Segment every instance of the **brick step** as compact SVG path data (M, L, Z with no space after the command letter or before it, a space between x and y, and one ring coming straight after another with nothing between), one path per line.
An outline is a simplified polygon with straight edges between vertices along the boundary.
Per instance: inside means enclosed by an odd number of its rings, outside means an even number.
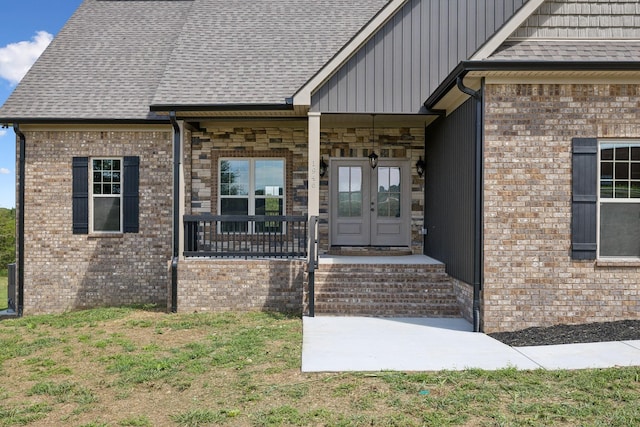
M424 273L437 273L446 274L444 266L440 264L428 265L396 265L374 264L320 264L316 270L316 274L329 273L337 273L342 274L346 273L351 274L356 274L360 273L365 274L388 273L423 274Z
M412 295L417 294L432 295L438 293L445 293L452 294L451 282L427 283L336 283L316 282L315 287L316 294L322 292L328 293L343 292L348 292L356 294L363 294L365 295L373 293L404 295Z
M314 274L315 310L317 314L334 315L392 316L403 317L411 316L420 317L460 317L460 310L454 290L443 264L424 265L420 264L321 264Z
M460 309L456 306L449 304L440 306L436 305L396 303L377 303L373 305L354 304L341 302L332 303L316 302L315 307L315 311L316 315L364 316L401 317L460 317Z

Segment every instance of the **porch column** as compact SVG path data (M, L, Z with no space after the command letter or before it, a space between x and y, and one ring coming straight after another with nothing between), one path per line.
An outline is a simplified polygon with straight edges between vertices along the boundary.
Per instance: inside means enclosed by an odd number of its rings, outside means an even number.
M320 154L320 125L321 113L317 112L309 112L308 115L308 216L318 216L320 203L320 178L319 174Z

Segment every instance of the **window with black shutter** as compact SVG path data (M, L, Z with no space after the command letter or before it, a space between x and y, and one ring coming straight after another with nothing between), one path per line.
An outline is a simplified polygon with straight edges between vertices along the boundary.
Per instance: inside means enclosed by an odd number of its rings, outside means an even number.
M139 157L97 157L93 158L81 157L75 157L73 161L73 234L102 233L137 233L139 228L138 218L139 214Z

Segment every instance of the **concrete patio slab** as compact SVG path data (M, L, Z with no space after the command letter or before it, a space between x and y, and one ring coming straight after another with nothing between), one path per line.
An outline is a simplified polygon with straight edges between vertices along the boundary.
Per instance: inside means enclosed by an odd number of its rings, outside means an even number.
M302 372L380 371L385 370L410 371L460 370L476 368L490 370L511 367L522 369L535 369L541 367L518 351L484 334L472 332L472 325L463 319L400 318L333 317L304 317L303 322L304 332L303 337Z

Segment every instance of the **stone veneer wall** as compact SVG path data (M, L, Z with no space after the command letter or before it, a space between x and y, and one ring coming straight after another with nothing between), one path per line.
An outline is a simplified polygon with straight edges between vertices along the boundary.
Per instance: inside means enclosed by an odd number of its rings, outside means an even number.
M26 131L25 254L24 289L24 314L61 312L74 309L144 303L166 304L169 278L167 264L171 257L172 199L172 166L171 133L167 125L167 131ZM78 156L129 156L140 156L139 232L106 237L72 234L72 158Z
M536 326L630 319L640 319L640 263L608 263L593 261L574 261L570 258L571 232L571 141L573 137L620 138L640 138L640 86L623 84L486 84L485 119L484 253L483 330L487 332L516 330Z
M287 185L287 215L307 215L307 121L301 121L296 125L270 127L243 125L209 127L204 131L193 131L191 148L185 153L186 170L190 171L191 181L190 203L186 207L186 212L203 213L217 211L217 159L221 156L268 156L285 157L288 152ZM424 152L424 128L388 128L375 130L376 138L375 150L382 157L410 158L412 185L412 249L415 254L422 254L422 237L424 196L423 191L423 180L417 177L414 164ZM371 128L321 128L321 154L328 164L330 158L367 157L371 148ZM320 249L323 253L328 249L329 173L320 182Z
M298 313L302 312L302 296L304 273L306 262L302 260L266 260L202 259L192 258L180 262L178 272L178 310L182 312L198 312L240 310L260 310Z

